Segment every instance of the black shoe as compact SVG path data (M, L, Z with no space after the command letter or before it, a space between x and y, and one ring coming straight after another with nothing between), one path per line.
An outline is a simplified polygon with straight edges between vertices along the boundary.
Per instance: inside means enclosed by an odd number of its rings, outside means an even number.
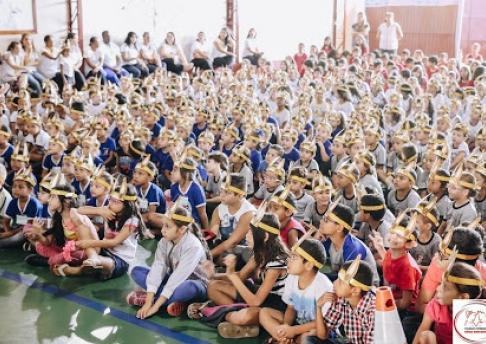
M26 257L25 257L24 261L28 264L34 266L48 266L48 259L37 254L31 254Z

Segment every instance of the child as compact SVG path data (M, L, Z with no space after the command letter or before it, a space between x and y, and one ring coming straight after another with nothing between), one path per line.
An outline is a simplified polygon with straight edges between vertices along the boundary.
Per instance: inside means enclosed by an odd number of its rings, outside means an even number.
M261 131L258 129L252 129L247 135L243 145L250 150L251 170L256 174L260 172L261 165L263 158L260 150L259 145L261 141Z
M475 196L476 192L476 181L475 176L467 172L461 172L462 169L458 169L450 179L448 186L448 193L452 203L447 217L447 221L451 226L456 227L461 225L464 223L468 223L474 221L477 216L477 212L471 198Z
M341 165L347 161L346 146L346 142L344 136L345 135L340 134L335 137L331 148L332 153L331 160L331 173L334 174L334 173Z
M171 152L171 148L174 144L176 140L176 133L169 129L165 129L161 131L156 145L157 149L151 157L157 168L159 172L158 181L162 187L166 188L170 188L170 175L173 168L174 162L172 157L170 153Z
M298 339L303 334L311 331L316 328L316 301L324 294L332 290L332 284L326 276L318 271L326 261L326 254L320 242L314 239L306 239L293 249L288 260L288 276L285 283L282 299L287 305L285 313L273 308L263 308L260 312L259 321L261 325L270 335L276 341L281 342Z
M416 210L418 214L417 219L417 227L418 231L416 240L418 245L410 250L410 255L414 258L422 271L422 274L426 272L436 252L438 251L441 240L440 235L436 233L439 223L439 218L437 210L435 206L435 202L429 202L431 203L423 202L417 205Z
M305 168L301 167L294 167L290 172L289 180L290 186L290 191L293 195L295 199L296 211L293 217L300 222L304 221L304 216L305 210L309 204L313 203L313 198L304 191L309 182L307 178L307 172Z
M225 322L219 323L218 330L219 334L225 338L240 338L257 336L259 332L259 312L264 306L281 311L285 311L285 303L281 300L287 274L287 254L279 239L279 222L274 214L263 214L255 216L246 235L246 241L252 252L251 257L244 267L238 272L235 271L236 258L229 256L225 257L226 274L218 275L208 284L208 298L218 305L231 304L241 302L247 303L249 307L238 311L226 313ZM258 275L253 277L255 271L258 271Z
M486 162L481 162L475 171L475 175L477 182L477 184L480 188L477 193L475 200L475 206L483 226L484 228L486 225Z
M3 230L0 234L0 247L4 248L7 247L17 246L21 244L23 240L23 235L20 227L27 225L28 221L41 216L42 212L42 205L33 195L33 190L36 185L36 182L31 172L30 168L19 170L15 175L12 188L12 197L5 211L3 222Z
M155 214L158 213L164 213L166 209L166 204L164 195L162 191L153 181L157 173L157 169L153 163L149 161L149 157L147 157L136 165L132 181L133 185L136 187L138 196L138 204L144 220L144 222L153 226L160 228L161 223L157 222Z
M196 168L196 164L193 159L182 156L179 161L175 162L173 171L172 172L172 181L173 183L170 189L170 196L172 201L175 202L179 198L181 198L180 205L190 211L197 225L201 225L203 229L209 228L208 218L206 212L206 200L203 188L194 180L194 175Z
M436 207L438 214L439 225L438 230L438 234L442 234L446 226L445 220L450 211L451 201L447 193L448 187L448 183L450 179L450 173L443 169L432 168L429 177L427 190L436 200Z
M263 183L257 191L253 196L252 200L252 204L259 205L263 201L267 201L276 193L284 189L283 185L282 185L285 179L284 161L283 159L279 161L275 160L268 165L263 174ZM271 154L272 150L271 148L267 157Z
M452 304L454 299L483 299L486 297L483 286L483 281L478 271L471 266L460 262L454 262L454 259L450 259L447 271L443 277L435 298L427 305L422 322L415 336L413 344L444 343L452 343L453 322L452 311Z
M320 224L319 229L320 234L325 236L324 246L329 257L331 268L331 273L327 274L332 280L335 280L339 271L345 262L349 260L353 260L360 254L362 259L368 262L373 271L373 284L376 285L379 283L379 279L376 266L376 263L370 250L364 243L351 234L354 221L354 212L347 206L334 202L327 211Z
M359 169L359 173L358 188L364 190L368 189L381 196L383 196L383 191L381 186L376 176L375 165L375 156L371 153L367 151L363 151L358 153L354 158L356 165Z
M105 118L99 118L96 122L94 128L96 132L96 137L100 144L99 150L100 150L99 158L103 161L104 166L109 167L114 166L115 162L115 158L116 144L113 138L109 137L107 132L109 125L109 121Z
M335 179L336 197L339 197L340 201L339 202L351 208L355 214L358 212L358 199L355 190L355 184L357 183L359 176L359 171L355 164L345 163L339 167L336 171Z
M280 238L287 248L290 248L297 243L299 237L305 233L305 231L301 223L294 218L293 215L296 211L295 199L290 192L290 188L288 186L282 191L277 192L270 198L269 211L277 215L280 223Z
M22 169L26 169L29 165L30 157L28 148L26 143L24 141L23 147L19 144L16 145L11 157L10 171L7 173L7 177L5 179L5 185L7 190L11 190L16 173Z
M332 185L330 181L325 177L321 175L313 181L312 192L313 202L307 205L304 215L304 222L310 224L315 227L318 228L321 220L327 210L331 200L332 189Z
M249 164L251 163L250 156L250 150L243 146L239 146L234 148L229 158L230 164L230 173L238 173L244 176L246 180L247 188L247 192L249 196L253 195L254 191L253 176L253 172Z
M95 215L92 211L96 212L96 208L105 207L109 206L110 192L112 188L113 181L113 177L109 173L105 172L103 168L96 170L93 175L93 179L91 183L91 198L87 200L86 205L78 209L78 213L90 216L91 215ZM94 216L92 219L93 224L100 229L104 222L102 216Z
M378 126L374 125L369 125L364 131L364 138L367 150L372 153L375 159L376 165L376 172L379 180L384 183L386 182L386 174L385 170L386 164L386 150L384 146L380 142L383 136L382 131Z
M53 137L50 139L49 146L47 152L42 162L42 176L46 176L51 170L55 173L61 170L63 157L64 156L65 144L63 140L59 137Z
M249 224L255 210L252 204L245 199L246 193L246 182L244 177L238 174L231 174L226 177L226 180L221 189L221 203L213 213L211 221L210 231L219 237L217 244L211 251L212 257L218 257L231 250L238 245L244 240L246 234L249 229Z
M300 154L301 152L300 158L292 167L303 167L307 170L307 175L312 179L319 174L319 166L317 162L314 158L316 154L316 144L310 141L304 141L300 146Z
M345 337L346 342L355 343L372 344L374 336L375 314L375 303L376 299L375 294L372 289L373 273L371 267L365 262L360 260L359 256L351 262L346 262L343 266L338 275L338 279L333 283L333 292L327 293L321 296L317 302L316 317L316 332L315 336L310 336L305 339L304 344L310 344L327 343L326 339L335 335L340 339L340 337ZM322 313L322 307L331 302L331 304L326 313Z
M283 157L285 162L284 167L285 171L288 171L290 164L297 162L300 158L300 153L295 146L297 140L298 134L295 129L286 129L281 132L281 144L284 150L284 154Z
M206 169L208 173L208 180L207 184L205 188L208 206L210 202L217 204L220 202L220 197L219 197L223 180L225 179L228 166L228 158L223 153L218 151L214 151L208 155L206 165Z
M332 145L331 138L332 128L330 124L326 122L316 123L316 139L315 160L319 167L319 169L324 175L329 176L331 156L332 156Z
M393 180L394 188L389 193L387 199L387 204L392 213L396 216L408 209L414 208L420 202L420 198L416 191L413 188L415 185L417 177L415 171L409 168L401 168L396 172Z
M210 256L206 245L201 236L200 230L194 222L190 212L182 207L176 206L163 216L162 229L163 236L157 246L154 261L150 269L138 266L133 268L130 276L145 291L135 291L128 294L127 299L128 304L140 307L136 315L138 319L145 319L157 313L162 306L166 306L167 313L172 316L179 316L184 310L186 304L192 301L202 301L206 299L207 279L203 264Z
M136 204L137 198L137 194L135 188L131 185L127 184L125 177L122 177L122 181L118 180L110 194L108 208L114 213L114 219L105 222L103 240L76 240L76 247L80 249L95 248L101 248L100 254L95 254L83 262L83 265L77 270L71 269L65 272L70 274L87 273L86 267L94 267L99 270L101 279L109 279L119 277L125 274L128 270L129 264L134 260L137 246L137 235L142 233L141 228L143 224L142 220L139 215L139 211Z
M388 238L389 248L383 256L383 250L379 250L383 260L383 277L386 285L391 287L399 312L404 316L407 310L414 311L419 289L419 282L422 276L421 270L417 263L409 252L416 244L417 235L414 231L416 220L416 214L412 215L411 220L404 219L404 213L396 219L389 231Z
M469 155L469 149L466 141L469 128L468 128L467 124L457 123L453 128L452 132L451 155L451 164L450 169L453 170Z
M229 157L231 154L234 147L235 149L236 144L240 139L239 129L234 126L229 126L224 129L224 130L221 137L218 148L226 155Z
M76 160L75 165L75 169L74 176L75 174L75 179L72 184L78 197L78 205L81 206L85 205L86 201L91 197L90 187L91 183L91 176L94 171L95 167L94 163L90 154L86 156L82 156Z
M4 125L0 126L0 163L4 165L5 167L10 168L10 160L14 150L14 148L10 142L9 144L9 141L11 137L11 132L10 130L7 126Z

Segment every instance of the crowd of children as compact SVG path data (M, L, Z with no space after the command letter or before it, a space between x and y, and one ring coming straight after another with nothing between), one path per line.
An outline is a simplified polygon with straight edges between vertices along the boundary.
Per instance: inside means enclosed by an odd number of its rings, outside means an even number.
M145 319L161 312L205 322L227 338L256 337L264 328L271 343L374 343L375 287L390 286L409 343L452 343L452 299L482 298L486 272L484 257L486 214L486 65L477 59L438 58L406 50L395 56L374 52L363 54L354 48L353 54L321 53L306 60L300 73L293 58L286 58L277 68L266 62L255 66L246 60L228 69L182 71L179 76L156 66L138 78L122 74L118 83L103 82L93 75L79 91L67 85L61 90L52 81L46 81L38 98L25 77L0 85L0 207L1 211L0 248L27 251L26 264L48 267L58 277L89 275L104 280L128 274L138 287L126 297L138 318ZM152 267L134 266L138 240L158 240ZM464 84L462 69L471 69L469 84Z

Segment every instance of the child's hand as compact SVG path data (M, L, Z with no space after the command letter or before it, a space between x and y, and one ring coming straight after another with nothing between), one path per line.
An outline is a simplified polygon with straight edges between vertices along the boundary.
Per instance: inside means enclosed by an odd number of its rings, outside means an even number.
M376 232L371 232L369 237L371 242L373 246L376 250L383 249L384 251L384 243L383 238L380 233Z
M336 293L331 292L327 292L322 295L321 296L317 301L317 305L319 309L323 307L326 303L333 303L337 300L337 296Z
M45 221L40 218L34 218L32 224L32 228L36 233L40 233L44 227Z
M106 206L104 207L100 207L98 211L100 216L109 221L113 220L115 217L115 213L112 211Z
M284 324L277 327L277 331L276 331L279 338L277 339L281 340L289 338L293 338L295 335L293 328L294 327Z
M209 279L210 279L214 276L215 272L215 270L214 263L210 260L206 260L206 261L202 263L202 267L206 274L208 278Z
M230 254L226 256L225 256L223 260L223 264L227 267L226 268L227 273L230 273L235 272L236 262L237 262L237 258L234 254Z
M150 315L148 315L153 305L150 303L145 303L137 312L136 317L140 319L144 319L149 316Z

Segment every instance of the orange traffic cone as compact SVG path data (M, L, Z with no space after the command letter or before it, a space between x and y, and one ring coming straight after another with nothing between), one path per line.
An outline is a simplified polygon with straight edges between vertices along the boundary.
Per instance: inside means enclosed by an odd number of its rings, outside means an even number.
M403 344L407 343L406 339L391 289L385 286L386 287L381 287L376 290L376 308L375 317L374 340L374 344L391 344L389 343Z

